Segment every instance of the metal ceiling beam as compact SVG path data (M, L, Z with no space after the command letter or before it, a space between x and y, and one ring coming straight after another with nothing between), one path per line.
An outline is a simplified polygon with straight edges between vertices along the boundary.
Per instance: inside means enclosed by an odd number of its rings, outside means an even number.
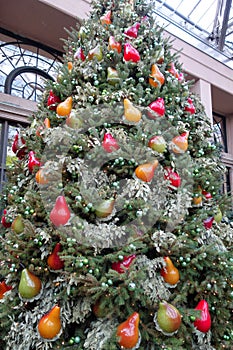
M232 4L232 0L226 0L226 3L223 16L222 27L220 33L219 41L218 46L219 50L222 51L223 51L224 45L225 44L226 32L227 31L229 18L231 6Z

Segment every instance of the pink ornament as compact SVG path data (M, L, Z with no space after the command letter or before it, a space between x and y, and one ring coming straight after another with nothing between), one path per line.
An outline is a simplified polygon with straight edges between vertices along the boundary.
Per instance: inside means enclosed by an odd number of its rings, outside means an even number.
M149 113L149 115L148 115L150 119L155 119L156 117L160 117L164 116L165 112L165 108L164 99L159 97L158 99L154 101L149 104L149 108L155 113Z
M106 152L110 153L119 149L120 148L118 144L116 139L109 133L105 133L104 136L102 143L102 146Z

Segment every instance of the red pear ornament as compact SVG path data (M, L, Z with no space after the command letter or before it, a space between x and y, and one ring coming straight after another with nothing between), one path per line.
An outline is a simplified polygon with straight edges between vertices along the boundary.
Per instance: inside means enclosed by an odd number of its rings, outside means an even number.
M28 164L28 169L31 174L34 170L35 169L41 166L41 164L40 160L36 157L35 158L35 153L34 151L30 151L29 153Z
M170 304L165 301L163 301L159 303L159 308L156 314L155 315L154 320L156 327L156 329L160 331L166 335L170 336L177 332L181 324L181 315L177 308Z
M74 55L74 59L82 60L83 61L85 60L85 56L83 51L81 47L79 47L76 51Z
M158 164L158 160L154 160L153 162L145 163L138 166L135 170L135 174L137 178L145 182L149 182L153 179L154 173L159 163Z
M201 299L195 309L196 310L200 310L201 312L201 316L194 321L194 327L201 332L206 333L210 330L211 326L211 318L207 301Z
M1 282L0 283L0 299L3 299L4 295L6 292L11 290L12 288L12 287L7 285L4 280Z
M50 213L50 219L53 224L57 227L61 225L64 225L69 221L70 217L70 211L65 198L63 195L61 195L57 197L55 204L51 212Z
M166 167L165 169L164 178L169 181L171 186L168 188L175 189L181 186L181 179L178 173L174 171L173 171L171 167Z
M50 90L47 102L47 105L50 110L54 110L55 111L57 107L58 103L62 102L61 101L59 97L54 94L52 90Z
M165 112L165 106L164 99L160 97L158 99L154 101L149 104L149 108L155 113L148 113L148 117L151 119L155 119L156 117L160 117L164 116Z
M139 331L139 322L140 318L139 313L135 312L129 316L127 320L120 324L117 328L117 337L119 337L119 341L118 341L120 346L125 349L133 349L138 345L139 345L140 340Z
M169 65L168 72L169 70L169 74L170 72L174 77L178 79L179 78L179 74L177 70L176 69L174 62L171 62Z
M210 217L206 219L203 221L204 226L207 230L212 228L213 220L214 222L214 217Z
M7 216L7 211L5 208L3 211L3 215L1 219L1 224L6 228L7 228L11 227L11 223L12 222L8 221Z
M40 279L26 268L22 270L21 275L20 281L18 289L19 295L23 300L33 301L36 298L38 298L42 289L42 284Z
M188 98L187 103L184 109L185 111L191 113L189 114L194 114L196 111L195 107L191 98Z
M53 251L49 256L47 260L47 263L50 269L53 270L59 270L63 269L64 265L64 262L60 257L58 253L62 251L61 243L56 243L55 247L54 247Z
M116 139L109 133L105 133L104 136L102 143L102 146L106 152L110 153L115 151L119 149L120 148Z
M140 55L138 51L129 43L126 43L124 46L124 60L127 61L131 61L135 63L137 63L140 59Z
M21 137L19 132L18 131L15 135L14 140L12 146L12 150L16 155L19 159L23 159L26 153L27 149L27 147L25 145L26 142L23 137Z
M104 15L100 17L101 24L103 25L107 24L105 25L108 25L112 23L111 18L111 16L112 14L110 9L109 11L107 11Z
M53 341L57 339L57 338L60 334L62 330L62 325L60 315L60 307L56 304L50 311L41 318L38 324L38 331L41 337L47 340Z
M177 268L174 265L172 261L169 257L164 257L164 260L166 264L166 267L163 268L160 273L163 278L165 282L172 286L176 286L180 278L179 272Z
M125 98L124 101L124 116L127 121L133 123L137 123L141 120L142 116L141 111L135 107L131 101L129 99Z
M121 274L127 272L125 271L129 268L133 261L136 257L136 255L134 254L132 255L123 257L123 261L115 262L112 265L112 269L116 271Z
M140 23L138 22L136 23L132 26L127 29L126 28L125 35L132 38L137 38L138 34L138 31L140 27Z

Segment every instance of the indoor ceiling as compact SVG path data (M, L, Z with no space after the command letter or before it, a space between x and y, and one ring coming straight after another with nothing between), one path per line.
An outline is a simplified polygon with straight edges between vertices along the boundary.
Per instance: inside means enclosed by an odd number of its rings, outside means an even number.
M233 68L233 51L233 7L232 0L155 0L155 13L162 21L163 25L167 31L187 41L197 47L208 52L208 48L212 47L211 55Z

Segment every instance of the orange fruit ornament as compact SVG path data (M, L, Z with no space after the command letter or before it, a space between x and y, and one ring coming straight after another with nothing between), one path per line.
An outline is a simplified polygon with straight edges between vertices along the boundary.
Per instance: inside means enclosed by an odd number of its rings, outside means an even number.
M135 123L139 122L141 119L141 111L135 107L129 99L125 98L124 101L124 116L127 121Z
M176 136L172 139L171 146L172 151L177 154L181 154L186 152L188 148L188 141L189 131L185 132L180 135Z
M58 116L68 116L70 114L72 107L72 97L70 96L71 97L67 97L63 102L59 103L56 109L56 114L57 112Z
M48 184L48 179L45 174L43 169L41 167L37 172L35 176L35 178L37 183L42 185L47 184Z
M41 318L38 324L38 329L39 333L42 338L51 340L57 336L60 332L62 327L61 323L60 314L60 307L56 304L50 311Z
M127 320L120 324L117 328L117 335L119 338L119 345L125 349L129 349L134 348L137 344L139 340L139 323L140 317L138 313L134 312L133 314L129 316Z
M152 179L154 175L154 173L159 163L158 160L154 160L153 162L145 163L140 165L135 169L135 173L136 177L145 182L150 182Z
M166 267L162 269L160 273L161 273L162 277L163 277L165 282L171 285L176 285L180 278L179 272L177 268L174 265L172 261L169 257L164 257L164 259L166 263Z
M163 74L161 72L156 64L153 64L151 68L151 73L149 79L149 84L153 87L161 87L164 83L165 79Z

